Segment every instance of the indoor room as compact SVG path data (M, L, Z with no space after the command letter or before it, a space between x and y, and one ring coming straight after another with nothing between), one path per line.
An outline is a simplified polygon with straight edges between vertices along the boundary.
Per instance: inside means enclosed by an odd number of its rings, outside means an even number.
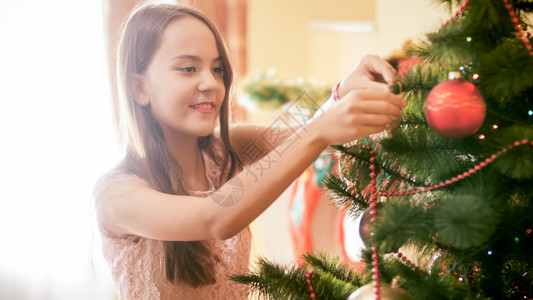
M128 73L127 53L120 52L121 34L129 15L145 2L136 0L83 1L79 0L3 0L0 11L0 103L0 299L21 300L112 299L186 299L213 283L199 275L199 287L175 294L168 274L186 279L188 271L169 270L170 249L185 249L196 255L219 242L223 250L209 259L230 267L219 275L232 284L216 283L217 289L197 295L198 299L233 299L234 290L252 290L242 299L286 298L297 290L313 299L366 299L382 292L382 299L423 299L430 291L412 288L409 279L441 276L460 296L476 293L511 299L533 299L531 248L533 241L531 220L519 213L532 212L533 104L531 98L533 69L531 0L487 0L487 8L477 10L483 1L377 0L159 0L153 4L178 4L198 11L215 25L227 48L228 64L217 37L202 18L178 17L167 26L189 22L208 30L209 47L188 48L202 54L182 55L179 73L183 86L147 71ZM461 121L424 112L424 101L431 89L415 89L452 81L451 74L459 73L461 83L476 85L481 94L468 86L450 87L441 93L460 91L464 107ZM188 106L196 112L170 114L165 99L186 92L208 63L221 105L198 101ZM165 146L186 144L206 155L219 151L231 153L219 160L195 154L179 160L173 150L162 150L153 160L170 159L153 168L148 166L152 139L134 124L143 110L162 123L154 128ZM383 232L365 227L394 209L375 210L379 204L404 210L399 222L414 224ZM469 217L468 229L427 223L425 211L464 213L453 220ZM153 43L145 70L156 70L170 31L164 27ZM487 265L506 265L497 271L514 277L479 283ZM370 109L375 119L361 124L370 114L365 106L359 110L345 102L369 103L367 98L379 98L381 106ZM170 217L170 208L175 208L175 224L186 224L179 229L161 229ZM321 258L330 269L338 263L345 277L318 267ZM413 144L439 151L433 156L420 156ZM390 257L408 267L399 271L382 261ZM511 263L503 263L511 256L501 256L496 264L489 260L499 251L513 254ZM359 131L342 134L341 126L351 120ZM200 38L184 26L176 37ZM371 291L363 298L352 293L368 285ZM488 288L500 282L510 285L505 291ZM408 290L406 298L387 298L386 292L401 294ZM114 175L116 165L135 174ZM230 63L233 70L233 86L226 85ZM156 255L148 271L143 256ZM426 34L433 32L447 36L428 41ZM171 131L188 142L195 133L193 144L169 137ZM206 82L205 90L193 92L207 97L212 94ZM395 241L374 242L383 236L397 236ZM330 258L308 257L307 253L326 253ZM493 200L483 207L475 196ZM424 135L411 135L414 128L424 128ZM345 123L338 116L343 106L347 115ZM192 198L212 199L195 205ZM119 223L129 213L135 220ZM386 139L403 136L405 143ZM491 59L492 50L499 51L498 59ZM164 169L164 177L149 172ZM152 275L167 283L152 283ZM225 276L242 275L236 282ZM450 207L455 199L462 199L457 207ZM121 99L132 99L127 109ZM208 219L217 213L223 221ZM142 49L129 45L132 54ZM302 279L292 291L290 283ZM441 42L453 34L453 42ZM428 45L444 45L436 51ZM167 203L172 199L186 206ZM242 219L233 212L242 209ZM479 179L485 174L493 181ZM189 119L203 122L196 126Z

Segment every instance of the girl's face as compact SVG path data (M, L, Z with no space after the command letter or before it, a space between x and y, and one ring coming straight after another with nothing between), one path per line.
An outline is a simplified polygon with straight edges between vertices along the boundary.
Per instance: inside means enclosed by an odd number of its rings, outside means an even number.
M160 125L166 138L173 137L194 137L207 136L213 132L218 114L225 95L225 87L223 81L223 66L214 36L207 25L191 16L185 16L169 24L163 34L160 46L144 74L140 75L141 89L145 97L142 104L150 104L153 115Z

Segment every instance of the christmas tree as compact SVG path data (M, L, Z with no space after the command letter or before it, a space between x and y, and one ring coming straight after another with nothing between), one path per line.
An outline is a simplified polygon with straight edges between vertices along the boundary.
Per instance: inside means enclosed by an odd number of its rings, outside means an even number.
M533 2L524 0L487 0L449 1L441 1L456 12L438 31L430 33L411 47L410 54L417 57L418 63L407 70L392 88L408 101L398 126L390 132L359 140L353 145L335 147L340 154L340 173L326 177L325 182L339 208L347 208L354 218L363 213L360 233L366 245L364 257L367 267L363 273L352 272L349 264L323 253L305 255L305 266L284 266L264 260L258 262L258 269L247 274L233 276L234 280L248 285L253 293L275 299L533 299L533 56L530 18Z

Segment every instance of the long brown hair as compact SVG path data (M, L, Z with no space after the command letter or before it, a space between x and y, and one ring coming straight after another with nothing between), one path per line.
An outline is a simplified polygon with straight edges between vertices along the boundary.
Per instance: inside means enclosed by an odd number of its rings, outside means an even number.
M220 139L226 157L217 157L213 151L214 143L212 135L198 138L199 146L209 154L221 168L229 168L230 178L242 164L232 147L229 138L229 109L233 72L224 43L215 25L197 10L187 7L168 4L144 4L134 10L125 24L119 45L117 60L117 80L120 115L120 130L126 154L119 167L123 171L132 173L144 179L152 188L165 193L183 195L187 194L183 181L183 172L179 165L167 149L161 128L151 112L150 105L142 106L135 101L135 94L133 90L132 74L144 74L161 42L162 36L167 26L174 21L185 16L191 16L201 21L208 26L214 35L223 66L223 81L226 89L224 99L219 113ZM194 287L215 283L214 268L219 259L211 250L207 241L164 241L166 279L174 283L184 283Z

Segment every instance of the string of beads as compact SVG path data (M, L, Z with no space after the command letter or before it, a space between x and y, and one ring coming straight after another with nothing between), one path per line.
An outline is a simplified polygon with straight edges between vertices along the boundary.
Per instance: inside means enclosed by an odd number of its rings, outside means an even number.
M502 0L502 1L505 5L505 6L508 11L509 15L512 19L510 20L515 24L515 28L518 32L519 37L520 36L521 40L528 51L530 56L533 56L533 47L530 39L528 38L531 36L531 32L527 32L528 28L526 24L519 24L519 19L514 11L512 5L508 3L510 2L507 0Z
M375 222L377 213L376 208L378 195L381 196L392 196L414 194L428 191L443 187L468 177L485 167L501 155L514 148L523 145L529 145L533 146L533 140L523 139L520 141L516 141L512 144L507 146L467 171L453 178L432 186L413 190L394 192L378 192L377 187L375 168L375 150L368 146L365 146L370 149L370 172L371 182L370 181L371 190L370 203L371 209L370 213L371 217L371 222ZM379 277L379 267L377 247L372 246L372 274L373 285L375 289L376 300L381 300ZM419 267L405 257L399 250L396 255L413 270L419 269ZM373 236L375 232L371 231L369 235Z
M465 0L464 2L450 19L449 19L442 25L441 29L447 25L461 16L463 15L466 10L466 5L468 4L468 0ZM440 32L440 29L439 30Z
M521 24L519 19L514 11L512 6L509 2L509 0L502 0L507 10L512 22L515 24L515 28L518 32L518 34L522 41L530 56L533 56L533 47L532 42L530 39L532 33L528 31L528 27L525 23ZM464 14L469 1L465 0L464 2L450 19L449 19L442 25L441 29L449 24L453 21L457 19Z
M377 186L375 168L375 150L371 148L370 155L370 164L371 190L370 202L371 210L370 209L371 220L370 218L371 223L375 221L377 212L376 210L377 202L377 197L378 193ZM381 300L380 284L379 279L379 259L378 250L376 246L371 246L372 254L372 277L373 285L376 297L376 300ZM370 234L372 237L375 233L371 230Z
M399 259L404 263L408 265L412 270L420 270L420 269L417 265L412 262L398 250L397 254L396 254Z
M311 283L311 279L310 279L313 274L313 271L310 271L306 273L307 283L309 288L310 296L311 299L316 299L316 294L314 293L314 289Z
M530 144L533 147L533 141L526 139L520 141L516 141L512 144L502 149L496 153L487 158L483 161L467 171L463 173L439 183L432 186L424 187L416 189L410 190L392 192L380 192L378 196L400 196L425 192L440 188L449 185L458 181L466 178L474 174L491 163L497 158L508 151L518 146Z

